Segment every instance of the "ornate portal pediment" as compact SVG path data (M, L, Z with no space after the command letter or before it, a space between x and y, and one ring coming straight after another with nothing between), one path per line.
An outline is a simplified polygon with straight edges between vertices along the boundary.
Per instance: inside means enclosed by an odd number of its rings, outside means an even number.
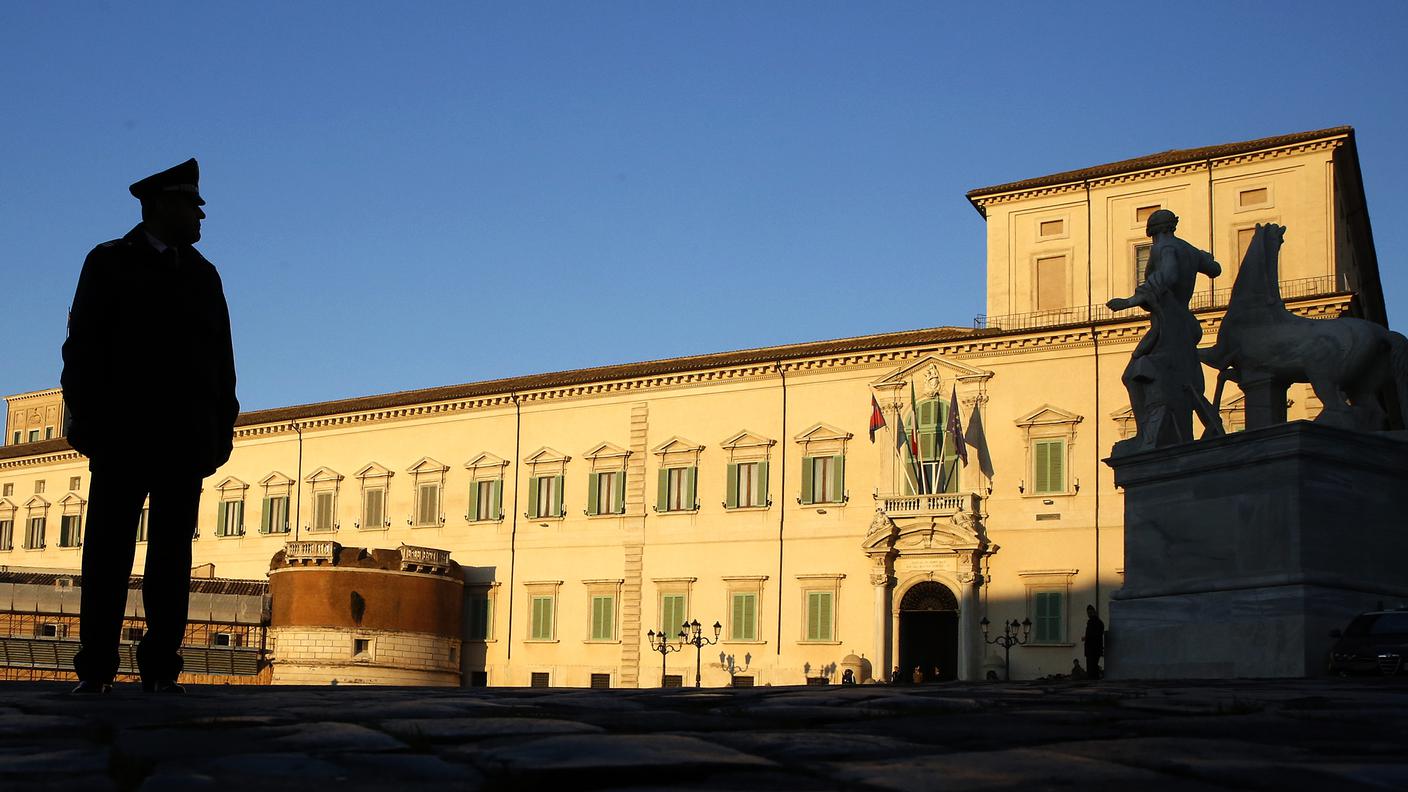
M993 372L968 365L964 363L945 359L936 355L925 355L919 359L871 383L872 388L883 391L896 389L913 382L917 393L926 398L943 396L949 385L982 383L993 376Z
M986 549L988 545L980 519L972 513L965 511L946 516L893 519L878 509L862 544L864 552L873 556L887 551L935 553L963 553Z

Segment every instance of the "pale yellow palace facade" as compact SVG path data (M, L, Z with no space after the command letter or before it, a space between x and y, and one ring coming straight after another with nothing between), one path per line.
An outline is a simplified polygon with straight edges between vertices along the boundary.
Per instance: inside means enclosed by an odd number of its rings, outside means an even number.
M232 459L204 484L194 558L220 578L265 579L273 555L295 538L386 549L407 545L448 550L464 574L464 626L457 657L462 684L644 687L661 685L662 659L646 635L694 619L719 640L699 655L703 685L836 683L845 668L885 679L893 667L973 680L1004 673L1002 649L985 641L1013 620L1032 622L1027 642L1010 650L1013 679L1064 673L1081 657L1086 604L1105 605L1122 583L1122 496L1102 460L1133 427L1121 372L1146 324L1137 311L1111 316L1102 303L1132 293L1145 260L1144 218L1157 207L1179 214L1179 236L1214 253L1227 274L1201 286L1194 305L1211 344L1241 251L1257 222L1288 226L1282 261L1283 291L1293 311L1318 318L1351 313L1383 322L1384 308L1352 129L1337 128L1163 154L972 191L967 197L987 223L987 316L976 323L467 384L248 413L240 417ZM61 439L7 444L0 454L0 566L76 571L89 480L86 462ZM915 427L914 400L925 461L940 494L915 494L913 464L896 450L896 426ZM956 460L946 414L953 393L969 441L967 466ZM694 683L696 649L664 655L664 674ZM1313 417L1319 407L1307 388L1292 388L1291 418ZM1228 428L1238 428L1238 399L1233 390L1221 402ZM869 437L872 397L888 425Z

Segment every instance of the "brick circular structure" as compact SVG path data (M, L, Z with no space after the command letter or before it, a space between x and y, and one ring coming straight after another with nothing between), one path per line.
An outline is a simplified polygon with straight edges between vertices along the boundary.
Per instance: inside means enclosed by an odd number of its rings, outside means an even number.
M463 582L459 565L450 559L447 551L403 545L397 550L344 547L330 540L291 542L272 558L269 576L271 607L270 639L273 644L273 680L275 684L343 684L460 685L460 646Z

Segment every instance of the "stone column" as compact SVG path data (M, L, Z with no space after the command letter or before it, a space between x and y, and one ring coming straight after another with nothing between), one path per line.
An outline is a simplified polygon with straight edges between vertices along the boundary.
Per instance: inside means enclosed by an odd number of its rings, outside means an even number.
M873 626L876 650L874 656L876 660L874 673L878 679L887 681L892 664L890 647L891 643L888 636L889 612L890 574L883 568L872 569L870 580L874 588L874 622Z
M979 633L978 625L980 604L978 594L981 583L981 574L965 570L958 573L957 578L961 585L960 596L960 608L958 624L958 679L969 681L980 681L982 645L977 637Z

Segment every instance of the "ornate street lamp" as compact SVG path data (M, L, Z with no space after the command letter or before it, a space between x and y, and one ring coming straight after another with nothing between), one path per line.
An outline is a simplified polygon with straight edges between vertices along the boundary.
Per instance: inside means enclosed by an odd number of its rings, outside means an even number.
M661 688L665 687L666 675L666 660L669 653L682 650L684 643L671 644L667 635L662 631L658 633L650 629L647 634L648 642L652 650L662 654L662 665ZM686 633L680 632L677 637L684 638Z
M1005 650L1004 671L1005 681L1010 681L1010 651L1012 646L1026 644L1030 639L1031 622L1029 618L1019 623L1014 618L1010 623L1003 621L1004 635L988 638L990 623L985 616L980 622L985 642L1000 646ZM1021 632L1020 638L1018 634L1019 627Z
M683 623L683 629L681 633L685 644L696 646L696 688L701 687L702 646L718 644L722 627L717 620L713 626L714 636L712 640L704 637L702 633L702 628L698 620Z

